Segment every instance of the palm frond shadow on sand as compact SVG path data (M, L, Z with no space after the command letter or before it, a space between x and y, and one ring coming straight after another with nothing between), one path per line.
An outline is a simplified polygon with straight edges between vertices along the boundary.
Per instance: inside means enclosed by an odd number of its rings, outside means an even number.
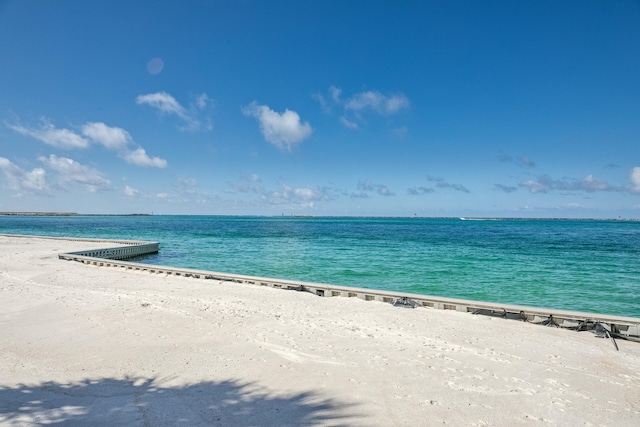
M15 387L0 387L0 425L13 425L116 426L120 425L169 426L315 426L320 425L343 426L354 423L353 403L341 403L312 391L285 396L273 394L254 384L230 380L218 382L204 382L180 386L163 386L161 380L145 378L104 379L88 379L72 383L45 382L33 385L22 385Z

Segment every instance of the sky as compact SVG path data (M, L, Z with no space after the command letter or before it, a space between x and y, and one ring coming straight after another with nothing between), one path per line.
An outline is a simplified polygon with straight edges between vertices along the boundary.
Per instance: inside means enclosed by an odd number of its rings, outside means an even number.
M302 0L166 1L0 0L0 210L121 214L389 216L640 218L640 1L581 0L315 1Z

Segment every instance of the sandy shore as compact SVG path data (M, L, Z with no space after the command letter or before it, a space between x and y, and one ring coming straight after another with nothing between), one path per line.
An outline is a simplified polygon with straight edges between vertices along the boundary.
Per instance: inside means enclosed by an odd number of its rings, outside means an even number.
M58 260L57 253L97 247L96 243L0 236L0 425L40 425L59 422L65 425L238 426L374 426L485 425L640 426L640 344L618 340L619 353L610 342L589 332L575 332L488 317L423 308L410 309L350 298L322 298L306 293L244 285L123 271Z

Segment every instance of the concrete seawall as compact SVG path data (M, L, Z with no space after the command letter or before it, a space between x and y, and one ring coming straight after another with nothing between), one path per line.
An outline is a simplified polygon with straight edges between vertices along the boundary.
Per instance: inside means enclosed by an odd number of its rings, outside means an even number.
M152 265L125 261L125 259L158 252L160 245L156 242L100 240L96 239L65 239L69 240L106 242L124 245L118 247L72 252L59 254L60 259L82 262L84 264L152 274L172 275L201 280L212 280L264 286L281 289L309 292L321 297L350 297L393 304L397 306L414 308L419 307L447 310L492 316L575 330L592 330L599 325L604 325L603 334L632 340L640 342L640 319L629 317L534 307L414 294L333 285L290 280L241 275L201 270Z
M71 256L75 255L79 256L103 259L122 260L129 259L146 255L158 253L159 249L159 243L155 242L123 242L127 246L80 251L76 252L72 252L65 254Z

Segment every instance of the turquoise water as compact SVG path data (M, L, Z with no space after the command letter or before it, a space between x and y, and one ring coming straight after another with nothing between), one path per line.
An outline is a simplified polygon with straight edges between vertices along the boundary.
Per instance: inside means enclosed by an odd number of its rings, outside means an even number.
M422 218L326 218L312 217L136 216L16 217L0 217L0 233L151 240L161 242L160 253L140 261L154 264L296 280L553 308L640 317L640 221L575 220L473 220Z

